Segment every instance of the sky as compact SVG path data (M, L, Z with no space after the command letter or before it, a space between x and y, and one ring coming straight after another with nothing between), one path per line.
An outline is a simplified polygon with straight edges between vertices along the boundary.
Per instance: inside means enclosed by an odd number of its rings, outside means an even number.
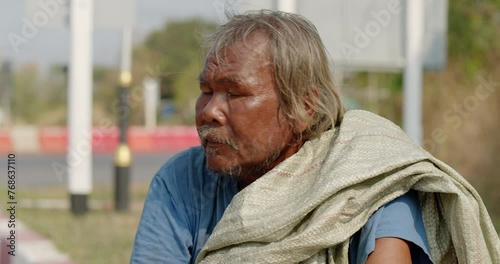
M404 7L406 2L401 0L379 0L375 1L357 0L337 0L333 1L315 0L297 1L297 10L315 24L329 52L337 66L361 70L401 70L404 63L405 14ZM41 29L25 43L18 45L12 45L12 34L20 35L28 20L34 21L35 12L29 13L29 3L51 3L64 2L69 0L0 0L0 62L7 59L13 61L15 67L27 63L35 63L46 69L51 65L67 64L69 52L69 28L48 26ZM125 2L135 1L135 13L134 34L134 42L140 42L152 31L161 28L167 21L199 17L221 23L220 17L226 2L240 11L257 8L273 8L273 0L94 0L94 3L118 3L116 7L103 8L95 15L102 20L117 21L122 16L128 19ZM425 5L424 63L426 67L439 69L445 66L447 17L445 0L436 1L427 0ZM114 66L118 68L120 64L121 40L121 32L120 28L104 29L95 25L93 52L94 65ZM48 23L58 21L57 17L52 17ZM14 46L19 47L19 52L15 52Z
M23 37L22 31L26 18L30 20L27 10L27 3L34 0L0 0L0 61L11 60L16 67L26 63L36 63L42 68L47 68L51 65L67 63L69 52L69 28L47 26L39 30L33 37L29 38L27 43L18 44L18 53L9 40L9 33L13 33ZM162 27L168 20L185 19L192 17L200 17L214 21L218 21L218 10L213 0L135 0L135 12L134 41L139 42L149 33ZM121 33L119 29L102 29L96 28L94 34L94 65L119 66L121 39ZM109 10L110 19L113 19L114 10ZM58 1L62 0L36 0L40 1ZM97 1L111 1L109 0L93 0Z

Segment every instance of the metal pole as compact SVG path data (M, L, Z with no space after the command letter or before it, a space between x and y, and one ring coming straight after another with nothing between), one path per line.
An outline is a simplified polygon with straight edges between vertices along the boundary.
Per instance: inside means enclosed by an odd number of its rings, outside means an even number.
M132 155L127 143L127 134L128 120L130 109L128 103L128 91L130 87L131 79L131 62L132 40L132 33L130 29L123 29L122 50L122 60L119 91L120 107L119 116L120 138L119 145L115 153L114 161L115 169L115 209L118 211L127 211L129 207L129 194L130 168L132 161Z
M418 145L422 145L422 105L423 61L423 47L424 25L424 0L413 0L411 1L406 1L406 30L407 34L406 45L406 65L404 71L404 99L403 122L403 128L410 138Z
M92 60L93 0L73 0L71 4L71 37L69 79L68 106L68 125L69 129L68 138L68 152L67 156L68 172L68 186L71 198L71 209L72 213L77 215L86 213L88 210L88 196L92 189L92 153L91 130L92 88Z

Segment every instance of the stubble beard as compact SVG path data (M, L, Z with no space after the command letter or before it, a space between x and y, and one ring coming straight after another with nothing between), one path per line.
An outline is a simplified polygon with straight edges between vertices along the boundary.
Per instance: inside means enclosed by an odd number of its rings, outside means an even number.
M223 177L231 177L236 179L241 180L252 177L259 177L265 174L272 169L271 167L275 162L281 155L284 146L279 149L267 157L264 161L259 164L255 164L245 165L237 164L233 166L214 169L209 166L208 163L206 165L208 170L212 171L214 173Z
M220 168L212 168L206 163L207 169L212 172L223 177L232 177L241 180L250 177L260 177L272 169L271 167L281 155L286 145L284 144L271 154L262 162L258 164L241 165L237 163L236 158L233 163L236 165ZM220 133L215 129L211 128L208 126L203 126L197 129L202 145L207 156L216 156L218 153L218 149L205 147L208 138L216 142L228 145L235 153L235 157L238 155L239 148L235 142L230 138ZM262 149L256 141L252 142L256 153ZM269 138L267 147L271 149L273 139Z

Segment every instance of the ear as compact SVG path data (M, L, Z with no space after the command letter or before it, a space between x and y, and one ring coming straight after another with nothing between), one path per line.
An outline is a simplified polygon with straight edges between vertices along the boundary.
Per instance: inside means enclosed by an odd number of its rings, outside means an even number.
M318 98L319 94L319 89L315 86L313 86L311 90L307 92L305 97L304 104L304 108L308 118L305 120L297 120L295 123L294 128L294 132L301 134L306 130L315 114L315 100L312 98Z
M301 134L307 129L308 125L308 123L304 121L296 121L294 125L293 131L297 134Z

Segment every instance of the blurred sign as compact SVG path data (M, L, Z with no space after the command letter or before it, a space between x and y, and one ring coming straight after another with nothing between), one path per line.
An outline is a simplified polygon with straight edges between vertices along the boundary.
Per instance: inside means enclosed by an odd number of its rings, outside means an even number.
M135 0L93 0L94 10L94 27L97 29L111 29L132 28L135 24ZM70 19L69 19L71 0L25 0L25 15L28 22L35 25L39 28L43 27L54 28L68 27Z
M329 1L319 0L311 0L307 1L297 1L297 12L313 22L320 34L324 43L333 59L335 66L360 71L398 71L403 69L405 65L406 13L406 1L400 0L333 0ZM446 61L446 45L448 0L425 0L424 64L424 69L441 69L445 67ZM239 5L239 10L243 11L259 9L275 9L277 5L277 0L247 0Z

